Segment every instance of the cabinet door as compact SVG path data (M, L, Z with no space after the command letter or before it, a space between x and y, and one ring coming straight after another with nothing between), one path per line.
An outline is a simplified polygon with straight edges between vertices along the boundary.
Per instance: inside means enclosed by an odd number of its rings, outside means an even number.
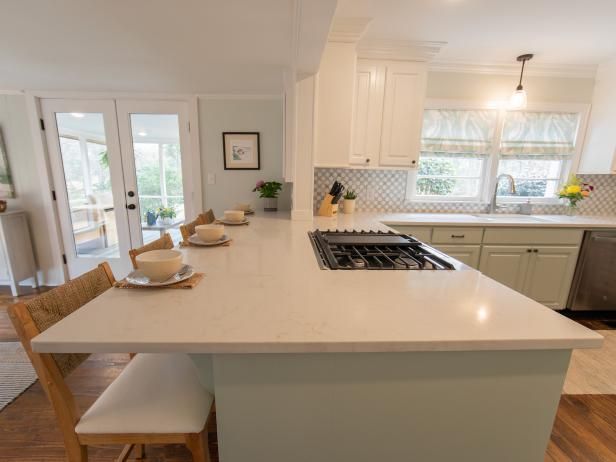
M358 63L355 84L355 91L353 111L353 122L350 163L352 164L369 166L378 164L382 119L385 75L385 65L359 61Z
M560 309L565 307L577 260L578 247L571 246L555 247L542 246L533 248L532 257L530 263L527 277L525 282L524 293L534 300L551 308Z
M479 245L439 245L434 247L447 255L458 260L463 263L471 267L476 269L479 267L479 263L481 248Z
M495 246L487 245L482 248L479 269L483 274L519 292L523 291L531 254L531 248L524 246Z
M421 133L426 85L426 69L424 64L416 63L391 63L387 65L385 87L384 104L380 156L380 165L389 166L416 167L419 154Z

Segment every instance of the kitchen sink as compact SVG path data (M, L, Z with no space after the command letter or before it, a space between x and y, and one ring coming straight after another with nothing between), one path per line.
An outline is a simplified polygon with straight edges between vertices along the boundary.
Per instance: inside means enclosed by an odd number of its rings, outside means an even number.
M539 217L535 216L516 214L475 214L473 216L479 219L489 221L495 221L511 223L544 223L550 221Z

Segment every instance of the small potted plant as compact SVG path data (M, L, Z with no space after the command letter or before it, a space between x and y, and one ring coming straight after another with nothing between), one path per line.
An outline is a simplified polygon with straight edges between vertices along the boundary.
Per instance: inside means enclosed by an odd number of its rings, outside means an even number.
M174 219L177 215L174 207L159 207L157 211L160 222L164 225L171 225Z
M577 209L578 203L591 195L592 191L594 190L594 186L583 182L580 178L573 174L570 177L568 182L562 186L558 193L558 197L562 199L566 199L568 208L566 213L569 215L574 215Z
M348 214L353 214L355 210L356 201L357 195L354 190L349 189L345 193L343 197L344 201L343 202L343 213Z
M257 182L253 192L259 192L259 197L264 199L264 211L277 211L278 207L278 195L282 188L282 184L278 182L274 181L270 181L266 182L262 180Z
M151 209L147 209L144 215L146 222L148 226L154 226L156 223L158 216L158 215L155 210L150 208Z

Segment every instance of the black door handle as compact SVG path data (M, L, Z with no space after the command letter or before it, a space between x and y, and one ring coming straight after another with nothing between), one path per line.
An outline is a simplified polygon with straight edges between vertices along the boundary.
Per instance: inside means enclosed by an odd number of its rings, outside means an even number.
M126 207L127 209L132 210L136 209L136 205L134 204L128 204Z
M127 195L130 197L134 197L135 195L134 191L128 191Z

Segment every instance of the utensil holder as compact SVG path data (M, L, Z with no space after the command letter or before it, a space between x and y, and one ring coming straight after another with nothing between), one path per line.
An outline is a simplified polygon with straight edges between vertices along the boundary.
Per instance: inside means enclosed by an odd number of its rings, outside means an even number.
M319 209L318 214L319 216L332 217L337 215L338 211L338 204L332 204L332 200L334 199L334 196L327 194L321 203Z

